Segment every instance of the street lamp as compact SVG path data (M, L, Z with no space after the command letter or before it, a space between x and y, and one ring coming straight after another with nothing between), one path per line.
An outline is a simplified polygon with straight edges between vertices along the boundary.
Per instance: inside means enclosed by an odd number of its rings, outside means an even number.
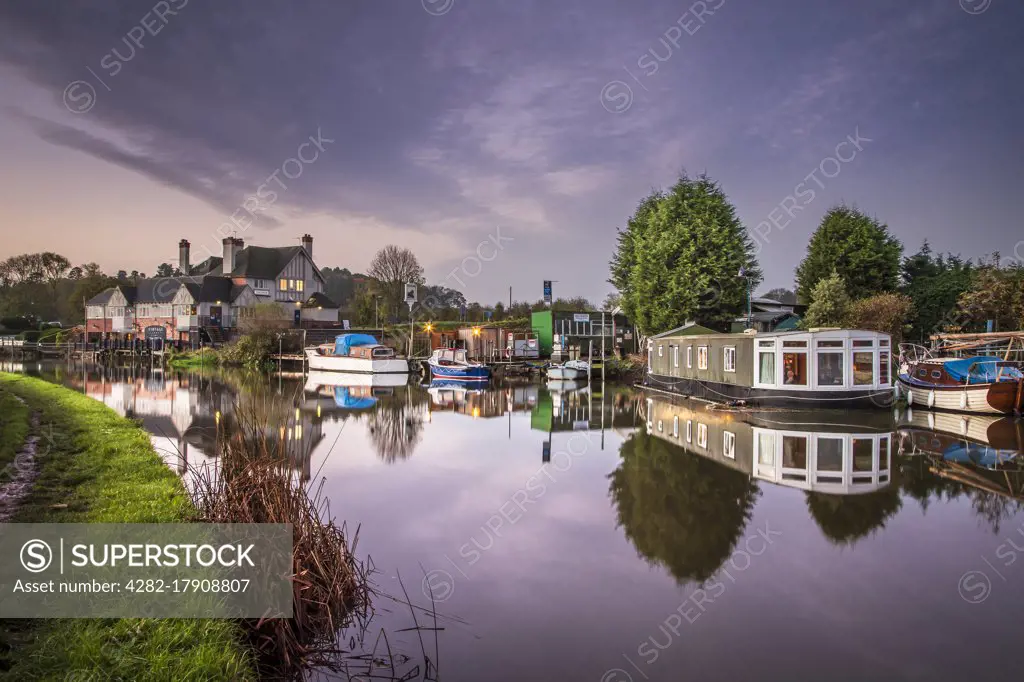
M741 266L738 273L738 277L745 278L747 286L747 321L746 328L749 329L752 325L752 312L751 289L751 277L747 272L745 266Z

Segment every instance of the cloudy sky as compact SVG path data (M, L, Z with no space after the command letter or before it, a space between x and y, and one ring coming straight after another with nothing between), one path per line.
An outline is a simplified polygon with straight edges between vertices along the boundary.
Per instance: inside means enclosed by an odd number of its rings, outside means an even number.
M766 287L790 285L810 232L830 205L845 200L879 217L914 251L926 237L937 248L976 257L996 250L1009 255L1024 236L1021 183L1024 178L1024 4L1013 0L867 0L825 3L818 0L288 0L104 0L0 1L0 256L41 249L61 251L76 263L96 261L106 269L153 271L158 263L177 259L177 240L188 237L199 256L218 249L229 220L248 244L293 245L304 231L314 235L317 263L364 271L375 250L388 242L408 246L420 257L430 281L460 288L472 299L540 298L542 279L555 279L555 295L603 298L616 231L650 188L668 185L682 172L706 172L721 183L748 229L758 230Z

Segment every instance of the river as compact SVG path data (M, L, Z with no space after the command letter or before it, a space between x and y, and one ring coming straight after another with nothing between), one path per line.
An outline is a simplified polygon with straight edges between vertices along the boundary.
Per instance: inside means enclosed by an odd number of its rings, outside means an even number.
M323 374L306 378L238 374L210 375L34 365L13 367L75 388L142 422L170 466L182 471L208 460L239 404L268 414L288 446L298 478L323 485L333 514L358 533L357 555L372 562L379 590L411 600L438 613L438 630L412 631L414 612L398 603L378 599L365 646L384 632L406 671L430 658L445 681L589 680L607 682L690 679L719 680L1018 680L1016 654L1024 605L1023 422L945 413L824 411L734 412L620 386L518 383L471 392L453 386L377 385ZM433 627L433 619L418 610L416 622Z

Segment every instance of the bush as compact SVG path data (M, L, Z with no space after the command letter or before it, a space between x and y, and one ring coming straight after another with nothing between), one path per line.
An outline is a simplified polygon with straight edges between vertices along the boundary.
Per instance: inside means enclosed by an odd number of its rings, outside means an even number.
M269 363L269 357L276 349L276 338L266 333L254 333L241 336L238 340L225 346L221 350L221 361L225 364L242 366L251 369L262 369Z
M38 321L32 316L13 316L9 317L0 318L0 326L12 331L19 331L36 329L38 325Z

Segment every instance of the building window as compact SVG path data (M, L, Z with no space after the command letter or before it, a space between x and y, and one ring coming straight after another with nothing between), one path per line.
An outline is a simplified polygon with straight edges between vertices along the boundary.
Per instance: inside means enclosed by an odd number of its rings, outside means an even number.
M674 367L679 368L679 346L672 346L673 356L673 361Z
M807 371L807 353L803 352L788 352L783 354L783 369L784 385L806 386L808 382Z
M686 353L686 366L688 369L692 368L692 346L687 346Z
M758 449L758 465L765 467L774 468L775 460L775 433L760 432L757 439Z
M706 424L698 423L697 426L697 445L702 448L706 449L708 441L708 428Z
M840 352L817 352L817 382L818 386L844 386L843 365L844 354Z
M879 352L879 383L883 385L889 385L890 381L890 356L888 351Z
M280 290L285 291L288 289L288 281L286 278L282 278L279 283L279 286Z
M724 372L736 372L736 347L724 347Z
M723 445L724 457L731 459L736 459L735 446L736 438L734 432L725 431L723 437Z
M808 439L804 436L794 436L784 435L782 442L782 465L783 469L804 470L803 475L783 474L783 479L787 478L793 480L806 480Z
M869 339L856 339L852 341L852 346L855 348L870 348L874 346L874 341Z
M853 352L853 377L855 385L870 385L874 383L874 354L870 352Z
M855 472L871 472L873 468L874 450L874 442L868 438L854 438L852 441L852 470Z
M663 357L663 346L659 344L658 347L658 355L659 357Z
M842 472L843 466L843 439L822 437L817 438L817 453L816 468L819 471L830 472Z
M296 290L300 292L304 292L304 280L297 280L296 283Z
M673 437L678 438L679 434L679 418L677 414L673 419Z
M703 370L708 370L708 346L699 346L697 350L697 357L698 369Z
M686 423L685 436L687 444L692 442L692 420L688 420Z

